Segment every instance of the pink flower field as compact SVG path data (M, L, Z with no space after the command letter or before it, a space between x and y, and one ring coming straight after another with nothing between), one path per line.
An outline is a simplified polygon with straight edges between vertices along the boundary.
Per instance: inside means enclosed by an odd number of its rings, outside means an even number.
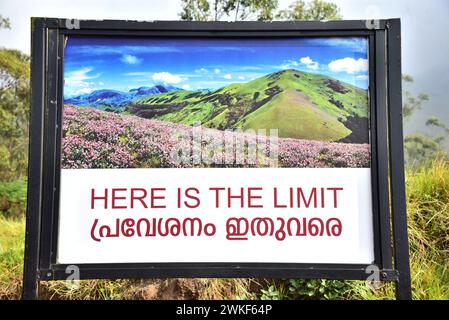
M251 134L210 129L192 127L181 124L141 118L135 116L121 115L89 108L75 107L66 104L64 111L61 168L145 168L196 167L306 167L311 168L370 167L369 144L358 144L336 143L281 138L272 140ZM201 139L195 144L195 135L199 131ZM244 141L243 145L235 142Z

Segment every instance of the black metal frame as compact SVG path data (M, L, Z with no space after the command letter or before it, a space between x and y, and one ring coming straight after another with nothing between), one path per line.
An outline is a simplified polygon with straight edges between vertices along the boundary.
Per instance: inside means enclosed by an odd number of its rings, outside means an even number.
M373 218L375 253L374 265L380 268L380 281L396 281L397 297L403 299L411 299L402 143L400 23L398 19L377 21L373 24L365 21L301 22L238 22L234 23L180 22L163 21L149 22L125 21L79 21L80 29L69 29L65 19L43 18L32 18L32 49L31 64L32 100L30 120L30 134L28 194L23 297L27 299L37 299L39 281L66 279L66 265L56 264L59 205L59 190L62 95L63 81L63 51L65 35L99 36L220 37L327 37L363 36L369 39L370 101L370 138L372 157ZM194 277L253 277L316 278L362 280L367 278L366 265L346 264L241 263L148 263L112 264L79 264L81 279L104 278ZM390 218L393 224L391 229Z

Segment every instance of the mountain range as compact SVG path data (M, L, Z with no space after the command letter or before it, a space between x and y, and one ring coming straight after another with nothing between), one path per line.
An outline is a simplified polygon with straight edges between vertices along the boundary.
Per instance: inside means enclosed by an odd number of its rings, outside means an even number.
M88 106L110 111L136 115L140 117L192 125L200 122L203 126L221 130L230 129L278 129L280 137L325 141L333 141L353 143L368 143L368 95L366 90L323 75L309 73L292 69L288 69L266 75L245 83L234 83L214 91L189 91L169 86L142 87L125 92L110 90L98 90L89 94L65 100L65 103L80 106Z
M138 97L159 94L175 90L180 90L180 89L170 85L157 85L150 87L144 86L130 90L126 92L115 90L106 89L96 90L90 93L68 98L64 100L65 103L80 106L84 106L95 107L99 109L108 109L116 111L116 109L126 105Z

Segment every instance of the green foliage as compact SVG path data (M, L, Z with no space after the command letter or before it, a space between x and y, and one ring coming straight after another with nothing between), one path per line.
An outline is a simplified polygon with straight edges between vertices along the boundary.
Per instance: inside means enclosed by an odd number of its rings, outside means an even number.
M256 13L257 15L257 20L260 21L269 21L273 20L275 12L276 9L278 5L278 1L276 0L251 0L247 2L253 3L252 4L252 5L248 7L251 8L253 14ZM248 19L249 15L243 14L240 15L240 20L244 20Z
M27 164L28 140L28 127L30 96L29 77L30 76L29 57L17 50L0 49L0 180L7 181L16 179L26 174Z
M277 13L276 18L282 20L292 20L307 21L314 20L318 21L329 20L340 20L342 17L339 12L339 9L337 5L333 3L320 0L314 0L310 2L306 2L302 0L297 0L292 4L285 10L281 10Z
M329 300L342 299L345 295L345 293L348 289L348 284L342 281L336 280L315 279L309 280L303 280L293 279L288 281L290 282L289 290L290 294L293 299L322 299Z
M347 293L350 288L349 282L345 282L337 280L313 279L309 280L293 279L284 279L282 280L274 281L267 284L266 288L260 290L260 295L258 298L262 300L330 300L343 299L347 297Z
M10 29L11 27L10 21L9 18L6 18L1 15L0 16L0 29Z
M426 122L426 126L435 128L440 131L440 134L435 136L430 136L429 134L415 133L405 136L404 140L405 160L407 165L414 167L418 167L434 160L439 157L447 155L443 147L443 143L449 135L449 126L442 123L440 119L436 117L431 117ZM403 116L405 120L408 120L416 110L421 109L423 103L429 101L429 97L426 93L421 93L416 97L412 95L408 89L403 90ZM413 78L409 75L402 75L403 87L406 87L413 82Z
M180 14L181 20L194 21L199 21L242 20L272 20L274 16L274 10L277 8L278 2L277 0L215 0L211 1L205 0L182 0L182 11Z
M441 122L441 120L437 117L433 116L426 121L426 125L428 126L432 126L443 129L446 133L449 133L449 126Z
M0 215L7 217L19 217L23 215L25 211L26 206L27 190L27 181L24 177L15 181L9 182L0 182Z
M335 4L321 0L314 0L307 2L300 0L296 1L286 9L278 10L278 0L182 0L182 11L180 14L181 20L194 21L209 21L232 20L236 21L253 20L263 21L280 20L316 20L320 21L327 20L340 20L341 16L339 12L339 8Z
M285 300L289 299L289 297L284 288L284 291L281 284L281 288L278 288L276 284L271 284L265 289L261 289L260 301L261 300Z
M405 160L407 165L413 167L419 167L431 162L435 159L439 157L444 156L445 152L441 145L442 137L435 138L429 137L423 134L418 133L416 134L410 134L405 137L404 142L405 156Z
M411 226L418 230L430 240L424 249L430 249L433 247L437 249L441 249L445 254L449 254L449 192L449 162L445 159L437 159L428 166L417 169L409 170L406 177L407 185L407 191L409 206ZM417 249L421 247L416 245L417 241L412 244L412 248ZM412 233L412 240L414 237L415 233Z
M409 91L408 87L414 80L412 76L405 74L402 76L403 88L403 105L402 109L403 113L403 118L407 121L416 110L421 109L423 103L429 101L429 97L428 94L422 93L418 94L418 96L414 97L410 91Z
M0 215L0 300L7 299L19 299L21 294L22 282L23 261L25 230L25 218L15 219L10 219L6 218L2 215Z
M180 16L182 20L191 21L206 21L210 20L211 10L210 5L208 0L182 0L182 4L183 8ZM218 11L216 11L216 16L218 15Z
M408 228L410 243L412 289L413 299L426 300L449 300L449 271L447 263L449 260L449 159L436 159L426 166L408 169L406 173ZM351 297L359 299L394 299L394 291L392 285L385 285L379 290L369 290L363 282L354 282L349 293Z

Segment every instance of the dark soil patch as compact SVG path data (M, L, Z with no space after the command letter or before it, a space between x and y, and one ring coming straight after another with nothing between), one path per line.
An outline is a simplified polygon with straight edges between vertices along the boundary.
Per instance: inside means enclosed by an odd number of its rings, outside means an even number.
M369 143L369 134L368 119L364 117L353 116L349 116L345 122L342 122L346 127L352 131L352 133L346 137L335 142L349 143L353 143L362 144Z
M344 94L349 92L349 90L348 90L338 81L331 80L327 80L326 83L326 85L334 91L340 93Z
M339 101L332 98L331 97L328 101L336 106L341 109L344 109L344 105Z

